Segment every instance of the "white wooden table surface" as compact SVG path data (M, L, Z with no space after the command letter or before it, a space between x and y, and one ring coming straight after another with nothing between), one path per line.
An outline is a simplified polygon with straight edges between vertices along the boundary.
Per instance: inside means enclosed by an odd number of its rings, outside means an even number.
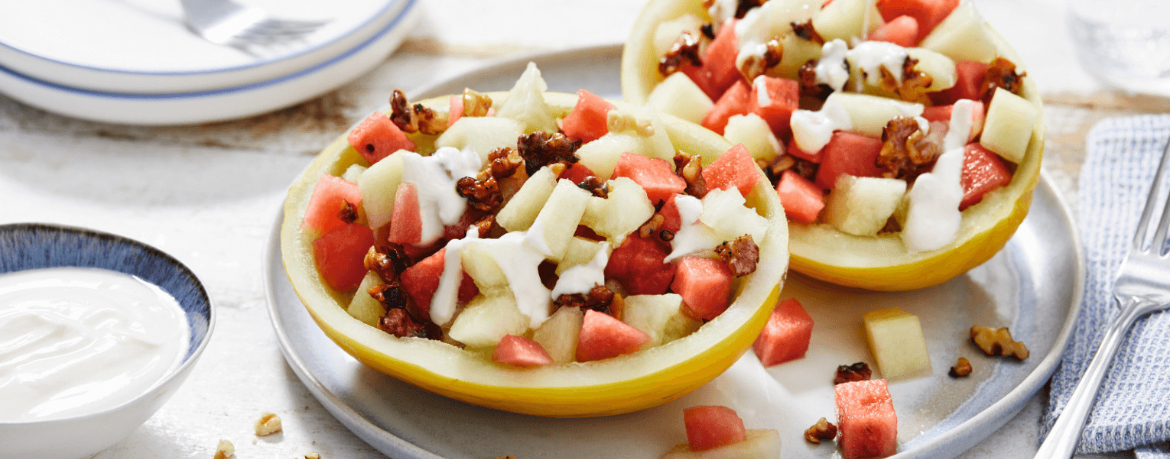
M83 226L125 235L159 247L191 267L204 282L218 307L218 322L211 342L188 381L173 399L133 435L96 458L210 458L219 439L233 441L239 458L291 458L317 451L324 458L370 458L383 457L336 422L298 381L281 356L265 307L262 256L279 205L290 182L322 147L385 100L394 88L416 88L510 55L623 42L642 0L424 0L421 20L401 49L377 69L337 91L292 108L246 120L190 127L147 128L109 125L72 120L33 109L0 95L0 223L37 221ZM1105 93L1076 63L1064 31L1060 0L974 0L987 18L1017 49L1048 99L1045 111L1050 130L1045 165L1069 201L1074 203L1086 128L1103 116L1141 111L1165 111L1166 106ZM1048 394L1042 392L1011 422L964 457L1031 457L1035 452L1040 415ZM284 434L259 439L252 434L252 424L262 411L273 411L284 419Z

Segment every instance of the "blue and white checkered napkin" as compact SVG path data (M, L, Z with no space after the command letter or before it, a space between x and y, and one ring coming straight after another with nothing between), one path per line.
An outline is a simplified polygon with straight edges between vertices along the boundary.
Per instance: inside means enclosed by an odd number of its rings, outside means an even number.
M1083 305L1063 360L1052 380L1050 398L1042 423L1042 438L1048 432L1093 356L1107 326L1120 312L1111 295L1116 272L1127 251L1141 213L1163 149L1170 135L1170 115L1107 119L1094 126L1088 135L1086 159L1080 177L1079 227L1085 246L1087 269ZM1138 456L1144 458L1170 458L1163 442L1170 440L1170 313L1157 313L1138 321L1127 337L1106 377L1079 444L1078 453L1097 453L1138 449Z

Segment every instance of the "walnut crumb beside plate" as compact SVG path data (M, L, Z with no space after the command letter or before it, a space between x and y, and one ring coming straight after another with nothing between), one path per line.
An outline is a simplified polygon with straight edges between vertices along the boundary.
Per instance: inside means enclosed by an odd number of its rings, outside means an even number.
M220 439L218 443L213 459L226 459L230 458L234 456L234 445L229 441Z
M264 412L254 425L255 436L266 436L282 432L281 419L276 414L269 412Z

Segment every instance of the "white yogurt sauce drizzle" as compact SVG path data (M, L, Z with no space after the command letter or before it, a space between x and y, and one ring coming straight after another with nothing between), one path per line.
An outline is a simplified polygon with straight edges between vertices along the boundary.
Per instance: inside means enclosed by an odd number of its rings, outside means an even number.
M0 422L40 421L96 413L130 401L154 385L181 362L188 348L189 332L184 313L175 299L158 287L123 273L93 268L47 268L0 275Z
M683 256L700 251L713 248L722 242L712 229L700 221L703 207L702 201L691 195L675 195L675 201L678 208L680 219L680 228L671 242L672 251L663 261L668 262Z
M835 91L840 91L845 85L849 78L849 73L846 68L845 63L847 54L849 50L848 44L843 40L839 39L835 39L822 45L822 56L819 58L815 67L816 81L819 84L825 84L831 87Z
M898 45L886 42L872 41L864 41L859 43L847 53L847 60L864 74L864 81L871 86L880 86L882 74L879 68L883 67L892 74L896 81L900 84L903 76L903 65L908 56L906 49Z
M833 132L837 130L851 130L853 126L851 118L846 108L834 99L829 98L819 111L799 110L794 111L790 119L790 125L796 145L804 151L814 153L821 150L831 139Z
M507 233L498 239L481 239L477 244L485 244L484 253L489 254L500 268L507 280L519 310L530 318L530 328L537 328L549 317L551 305L551 291L542 284L537 268L546 257L525 242L526 231L515 231Z
M461 177L474 177L482 167L482 158L472 149L461 150L449 147L444 147L425 157L413 152L403 151L395 154L405 155L403 163L403 181L415 184L418 191L421 221L421 242L416 245L423 246L432 244L442 235L444 225L457 224L466 209L466 199L458 195L455 184Z
M961 223L961 213L959 208L963 195L961 180L962 168L965 156L965 148L971 127L971 119L974 102L960 99L953 107L949 127L944 139L944 153L938 158L932 172L919 175L909 193L909 204L906 223L901 235L905 244L910 251L922 251L939 249L954 241Z
M563 271L553 289L551 295L554 300L564 294L587 294L596 285L605 285L604 271L610 254L608 242L601 242L597 252L589 262L584 264L573 266Z
M477 227L471 226L463 239L453 240L447 243L444 254L444 268L441 274L438 286L435 293L432 297L429 312L432 322L440 325L445 324L452 319L457 306L458 292L462 282L463 272L461 260L461 250L463 246L472 241L477 240L479 231Z

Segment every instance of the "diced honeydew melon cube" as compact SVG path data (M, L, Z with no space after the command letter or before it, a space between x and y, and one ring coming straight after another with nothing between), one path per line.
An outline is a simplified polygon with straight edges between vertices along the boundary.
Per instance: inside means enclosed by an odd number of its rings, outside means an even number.
M812 21L815 31L827 42L838 38L848 42L855 37L864 39L866 34L880 28L884 23L875 3L869 0L837 0L825 6L814 14ZM871 9L867 14L865 10L867 6ZM868 16L869 20L867 28L865 20Z
M492 253L497 246L474 241L466 244L460 250L461 263L464 271L470 276L480 291L486 293L499 291L508 287L508 282L503 271L498 265Z
M711 228L720 239L729 241L746 234L751 235L756 244L761 244L767 229L767 220L745 205L746 201L744 197L738 190L733 188L726 190L715 189L709 191L702 200L703 208L700 218L701 222Z
M586 167L602 180L608 180L612 175L614 169L623 153L631 153L651 157L655 157L652 146L646 138L627 132L618 133L610 132L595 140L581 146L576 153L579 158L579 164Z
M781 145L768 124L763 118L753 113L745 115L735 115L730 118L724 130L724 137L733 144L743 144L754 159L763 160L770 162L784 152Z
M632 295L624 298L622 321L648 335L652 339L645 347L658 346L688 335L698 329L702 323L685 315L682 311L682 296L675 294L663 294L661 295Z
M663 123L657 112L648 107L632 107L610 110L607 114L607 128L610 133L625 133L639 136L646 140L651 152L645 156L672 161L676 152Z
M888 178L856 177L849 175L841 175L827 197L822 220L843 232L859 236L874 236L882 229L898 207L906 191L907 186L904 180Z
M357 183L361 176L367 168L359 164L351 164L345 171L341 176L341 178L352 183Z
M781 443L778 431L774 429L746 429L746 440L720 446L702 451L692 451L687 443L679 444L663 455L661 459L770 459L780 457Z
M694 81L682 72L676 72L668 77L654 88L648 98L648 104L658 111L676 116L685 120L698 124L704 119L714 106L713 102Z
M548 87L535 63L530 61L526 69L509 92L505 100L498 108L496 112L496 117L513 119L520 122L524 127L524 132L529 133L537 131L558 132L556 121L551 109L545 101L544 93Z
M525 236L526 243L538 252L555 261L559 261L564 255L582 217L589 199L593 197L591 193L579 187L570 180L560 180Z
M557 179L553 172L547 167L543 167L527 179L521 187L501 209L494 219L500 226L509 231L525 231L529 229L556 186Z
M850 131L872 137L880 137L886 125L894 118L920 116L923 112L925 107L921 104L908 102L871 95L840 92L833 92L826 101L826 104L834 101L845 109L849 114L853 127Z
M897 308L888 308L865 313L864 322L868 343L884 379L901 379L931 374L931 363L920 322L917 316L905 312Z
M974 2L963 1L919 43L920 47L933 50L947 56L955 61L971 61L985 63L992 61L997 56L997 49L994 40L988 33L988 28L984 26L984 20L975 9Z
M624 177L620 177L609 182L611 187L607 198L590 196L580 223L588 227L598 234L609 239L614 247L618 247L628 234L636 230L654 215L655 210L644 189L631 179Z
M695 15L687 13L674 19L659 23L655 30L654 38L655 56L660 57L666 55L674 44L684 32L692 33L696 39L701 37L700 29L703 23L701 19Z
M366 213L370 228L376 229L390 222L393 212L394 202L398 187L402 180L402 174L405 155L391 154L368 168L362 174L357 182L362 199L362 206Z
M1029 101L1002 88L997 87L987 112L979 143L985 148L997 154L1004 159L1017 164L1023 160L1036 123L1040 113L1039 109Z
M523 135L524 129L521 123L513 119L498 117L462 117L441 134L435 142L436 147L451 147L459 149L471 148L477 152L484 164L488 164L488 156L492 150L505 147L516 148L518 136Z
M574 361L579 333L582 326L584 313L580 307L561 307L533 332L533 340L540 344L550 356L555 363L566 363Z
M602 247L601 242L591 240L579 237L573 237L569 242L568 247L563 257L557 265L555 272L558 276L562 274L562 272L571 267L588 263L594 258L598 250Z
M783 55L779 64L768 70L767 75L774 77L779 77L793 79L799 79L799 70L807 61L821 58L823 46L816 42L801 38L791 32L782 38Z
M931 84L926 90L930 93L945 90L954 87L957 81L955 61L943 54L925 48L906 48L908 56L918 60L914 68L925 73L932 78Z
M378 275L372 272L368 272L360 284L346 310L351 316L368 325L376 327L381 318L386 312L385 306L370 296L367 290L383 283Z
M494 347L506 335L524 335L530 322L529 318L519 311L511 293L489 297L479 295L472 299L453 322L449 334L451 338L473 348L481 348Z

